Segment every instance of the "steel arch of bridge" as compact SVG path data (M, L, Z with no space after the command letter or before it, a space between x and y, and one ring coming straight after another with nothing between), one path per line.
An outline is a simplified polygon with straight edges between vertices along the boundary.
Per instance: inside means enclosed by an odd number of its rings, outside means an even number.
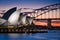
M60 15L60 3L57 4L49 5L38 9L35 9L33 13L34 15L31 14L32 17L37 18L38 16L41 16L40 19L43 19L42 17L43 17L42 15L44 15L44 17L46 17L46 13L49 20L49 16L50 16L49 13L51 11L52 12L52 16L54 16L53 12L55 12L55 14L56 16L55 16L56 18L55 19L57 19L57 16ZM60 16L58 17L58 19L60 19ZM51 18L54 19L53 17ZM58 11L58 13L57 12ZM59 14L58 13L59 13ZM58 14L58 15L57 14ZM45 19L45 18L44 19Z

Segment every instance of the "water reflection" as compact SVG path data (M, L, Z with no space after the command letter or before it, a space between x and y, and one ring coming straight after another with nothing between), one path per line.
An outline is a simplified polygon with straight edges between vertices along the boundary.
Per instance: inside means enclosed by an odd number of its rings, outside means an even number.
M9 37L15 38L19 36L19 34L8 34Z
M28 33L30 34L25 33L21 34L23 33L16 33L4 34L0 34L0 40L60 40L60 30L48 30L48 33Z

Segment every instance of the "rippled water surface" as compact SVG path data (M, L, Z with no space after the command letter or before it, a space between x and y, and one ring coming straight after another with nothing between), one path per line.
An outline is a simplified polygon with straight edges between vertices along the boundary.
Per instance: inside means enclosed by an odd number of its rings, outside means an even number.
M14 33L6 34L8 33L4 34L0 34L0 40L60 40L60 30L48 30L48 33L32 33L28 34L24 33L23 34L21 33Z

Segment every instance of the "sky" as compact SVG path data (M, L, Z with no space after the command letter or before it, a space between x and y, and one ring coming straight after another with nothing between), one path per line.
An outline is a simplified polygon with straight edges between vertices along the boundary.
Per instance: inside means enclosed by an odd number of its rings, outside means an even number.
M49 5L53 4L60 3L60 0L0 0L0 10L6 10L11 8L16 7L19 9L20 8L31 8L35 9L43 7Z

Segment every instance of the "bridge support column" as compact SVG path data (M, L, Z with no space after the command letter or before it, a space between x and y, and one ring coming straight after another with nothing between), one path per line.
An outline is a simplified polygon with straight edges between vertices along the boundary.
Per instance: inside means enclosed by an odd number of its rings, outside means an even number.
M51 26L51 20L50 19L46 20L48 21L48 27L50 30Z

